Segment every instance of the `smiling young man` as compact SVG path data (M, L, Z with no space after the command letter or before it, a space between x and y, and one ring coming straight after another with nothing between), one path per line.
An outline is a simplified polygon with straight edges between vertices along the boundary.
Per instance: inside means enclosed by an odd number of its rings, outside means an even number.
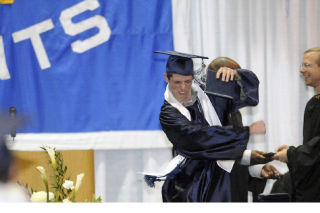
M253 72L246 70L239 70L223 67L218 70L216 77L226 82L233 81L236 77L239 82L239 94L233 99L206 94L200 86L193 81L194 70L192 58L206 58L201 56L192 55L170 51L160 52L170 55L167 62L164 78L168 84L164 95L165 100L160 113L160 122L163 130L172 144L179 158L178 167L168 175L162 188L162 196L164 202L224 202L239 201L235 194L237 186L230 180L230 173L236 160L245 163L266 163L268 160L259 152L255 155L245 152L250 134L257 133L265 133L265 127L260 125L253 125L249 127L244 127L236 130L225 126L229 113L233 112L244 106L254 106L258 104L258 88L259 82ZM242 94L240 99L240 90ZM251 156L255 156L253 160Z
M320 172L319 166L320 160L320 47L314 47L316 48L311 48L305 51L300 71L304 78L305 84L314 88L316 93L308 102L305 108L303 128L303 145L296 147L284 145L277 147L274 158L287 163L289 170L281 179L274 184L274 185L271 193L284 192L290 193L292 201L301 202L320 202L320 180L319 182Z

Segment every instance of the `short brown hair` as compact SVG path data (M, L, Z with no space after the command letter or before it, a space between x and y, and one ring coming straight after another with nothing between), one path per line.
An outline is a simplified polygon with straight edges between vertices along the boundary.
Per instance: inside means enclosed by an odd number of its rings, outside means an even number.
M318 52L318 55L316 61L316 63L319 67L320 65L320 47L314 47L312 48L311 48L305 51L304 54L306 54L310 52Z
M171 78L173 74L176 74L172 72L167 72L166 75L167 73L167 77L170 81L170 77ZM190 76L195 76L193 74Z
M227 67L232 69L236 69L241 68L239 64L237 62L230 58L226 57L219 57L215 59L210 63L208 68L211 70L215 70L216 71L220 69L222 67Z

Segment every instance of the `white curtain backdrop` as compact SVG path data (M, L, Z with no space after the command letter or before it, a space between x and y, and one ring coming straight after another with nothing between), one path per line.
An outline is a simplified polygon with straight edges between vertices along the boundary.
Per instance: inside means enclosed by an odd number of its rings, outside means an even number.
M218 0L172 0L173 11L173 19L174 41L175 50L183 52L203 55L211 58L204 63L209 64L214 57L225 56L235 59L244 68L254 71L260 80L260 102L257 107L241 109L244 124L249 125L256 120L265 120L268 133L264 136L255 136L250 139L249 148L267 151L272 151L281 144L298 145L302 144L302 128L304 107L307 101L313 94L313 90L306 87L299 73L299 68L304 50L315 46L319 46L320 6L319 0ZM146 188L137 172L157 168L170 159L170 148L162 148L160 149L153 149L102 151L95 151L95 160L96 194L100 194L105 202L161 202L160 185L154 190ZM278 163L274 163L282 172L286 170L285 165Z

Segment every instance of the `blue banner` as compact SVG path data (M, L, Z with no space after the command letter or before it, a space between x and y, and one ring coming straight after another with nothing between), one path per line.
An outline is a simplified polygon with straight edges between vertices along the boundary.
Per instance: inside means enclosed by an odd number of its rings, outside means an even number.
M163 77L165 69L166 57L152 53L157 50L173 50L171 0L54 0L15 1L13 5L0 5L0 107L2 111L8 111L10 106L15 106L18 114L27 115L30 119L28 123L20 132L49 133L103 131L116 130L160 130L159 114L165 88Z

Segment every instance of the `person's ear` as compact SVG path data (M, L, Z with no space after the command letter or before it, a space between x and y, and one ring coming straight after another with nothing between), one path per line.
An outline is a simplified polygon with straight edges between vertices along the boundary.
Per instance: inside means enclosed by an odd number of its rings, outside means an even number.
M164 77L166 82L169 83L169 79L168 78L167 73L164 73Z

